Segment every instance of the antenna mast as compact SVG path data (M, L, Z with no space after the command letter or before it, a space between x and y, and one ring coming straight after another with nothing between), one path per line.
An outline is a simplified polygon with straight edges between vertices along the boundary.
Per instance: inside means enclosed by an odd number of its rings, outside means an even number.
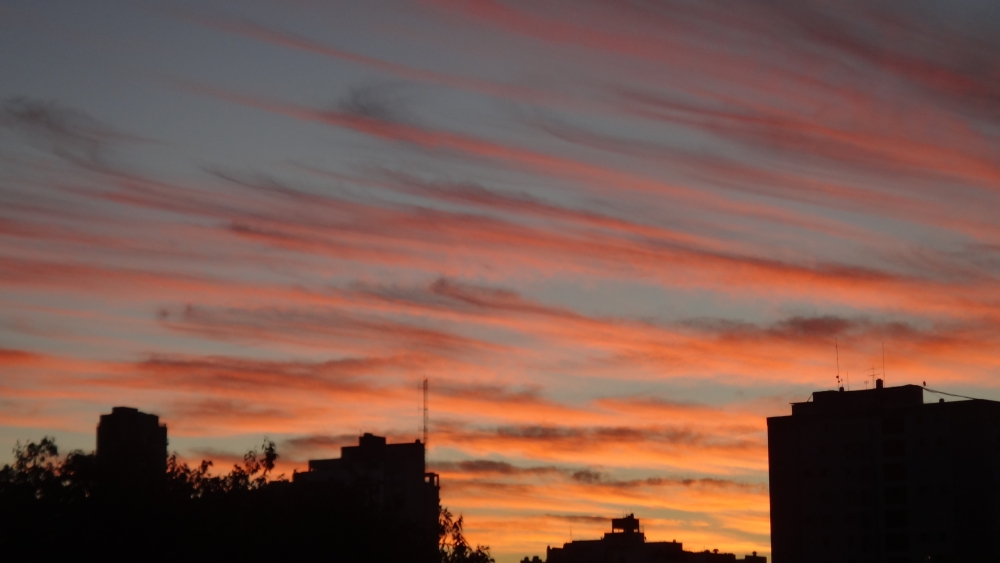
M839 378L839 344L837 339L835 339L835 350L836 354L837 370L837 374Z
M883 384L886 385L885 362L884 343L884 341L881 341L882 352L882 356L883 372L882 374Z
M835 347L837 367L837 375L838 387L840 384L839 361L839 344L837 339L835 339Z
M423 422L422 433L423 443L426 451L428 440L428 379L424 378L422 383L423 397Z

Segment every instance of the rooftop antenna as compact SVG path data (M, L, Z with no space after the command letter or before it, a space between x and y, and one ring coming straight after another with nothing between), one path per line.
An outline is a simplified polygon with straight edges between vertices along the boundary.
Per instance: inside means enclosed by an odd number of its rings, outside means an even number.
M424 447L426 452L428 441L428 380L425 376L422 383L423 399L423 420L422 435Z
M883 371L882 373L883 385L886 385L885 361L884 342L885 341L881 341L882 355L882 365Z
M836 358L837 370L837 374L838 388L840 385L839 361L839 344L837 339L835 339L835 348Z

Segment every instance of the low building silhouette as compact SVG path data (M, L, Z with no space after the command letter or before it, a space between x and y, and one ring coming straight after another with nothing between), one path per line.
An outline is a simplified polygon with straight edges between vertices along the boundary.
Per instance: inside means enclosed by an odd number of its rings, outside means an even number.
M74 452L54 464L32 465L31 460L52 455L55 443L48 439L16 449L17 463L0 468L0 551L11 560L177 560L194 558L207 560L274 561L322 559L347 563L375 563L379 562L440 563L438 514L439 486L437 475L425 472L423 443L386 445L385 439L367 434L356 447L344 448L342 459L311 461L310 471L296 475L293 483L284 480L258 481L259 472L237 468L227 475L207 475L182 463L167 474L167 430L158 417L129 407L117 407L100 417L95 454Z
M341 457L332 459L308 460L308 471L295 473L292 481L297 484L331 482L365 492L366 499L377 508L397 514L414 523L421 523L424 527L436 529L440 506L440 484L438 474L426 472L425 447L420 440L410 443L388 444L386 438L366 433L360 437L358 446L346 446L341 448Z
M792 415L768 418L772 554L775 563L800 563L845 561L898 563L922 561L1000 561L1000 401L974 400L924 403L924 389L914 385L886 388L879 379L874 389L854 391L825 391L813 393L810 401L792 404Z
M164 484L167 465L167 428L165 424L160 424L158 416L141 412L132 407L114 407L111 414L101 415L97 431L96 461L102 486L106 489L132 493L155 490Z
M766 563L766 557L754 554L738 560L734 554L715 551L691 552L683 550L683 545L677 541L663 542L647 542L639 521L632 513L624 517L612 519L612 531L604 534L600 540L576 540L565 544L561 547L546 547L546 563L649 563L700 562L710 563L742 561L756 563ZM530 562L527 557L521 563Z

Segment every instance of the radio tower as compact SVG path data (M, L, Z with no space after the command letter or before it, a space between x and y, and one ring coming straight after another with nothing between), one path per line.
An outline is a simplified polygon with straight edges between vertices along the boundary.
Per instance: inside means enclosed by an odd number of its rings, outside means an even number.
M423 426L422 430L423 438L423 443L426 451L428 440L428 379L424 378L422 383L423 397Z

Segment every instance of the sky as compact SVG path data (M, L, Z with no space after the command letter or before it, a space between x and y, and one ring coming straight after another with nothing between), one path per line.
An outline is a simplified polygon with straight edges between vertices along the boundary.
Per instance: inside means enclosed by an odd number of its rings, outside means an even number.
M170 449L186 460L212 459L223 469L266 437L277 442L282 473L304 470L308 459L335 457L365 431L408 442L421 436L421 379L430 380L429 468L441 474L442 504L466 517L468 537L507 563L574 539L599 537L621 513L635 512L650 540L682 541L687 549L770 554L766 417L791 414L789 404L837 386L837 371L851 389L925 382L930 389L1000 400L1000 4L987 0L946 2L640 0L288 2L6 1L0 11L0 464L17 442L55 436L62 449L93 450L97 417L119 404L158 414L169 428Z

